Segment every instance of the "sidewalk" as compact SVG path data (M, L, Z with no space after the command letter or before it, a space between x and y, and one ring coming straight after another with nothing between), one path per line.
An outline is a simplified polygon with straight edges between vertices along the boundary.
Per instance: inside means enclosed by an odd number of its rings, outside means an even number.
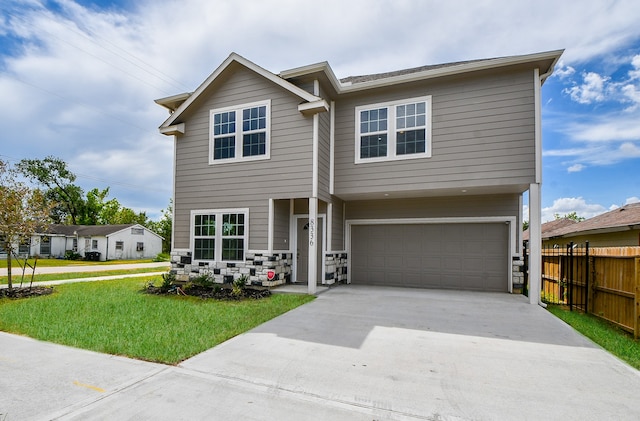
M144 268L151 268L156 267L168 270L170 267L170 262L152 262L150 263L113 264L91 265L74 265L54 267L40 267L36 266L36 274L70 273L87 272L94 272L116 270L120 270ZM12 272L13 276L20 276L22 273L22 268L18 266L12 266ZM7 276L7 268L0 268L0 276ZM31 275L31 268L27 267L25 273L25 277L27 274Z

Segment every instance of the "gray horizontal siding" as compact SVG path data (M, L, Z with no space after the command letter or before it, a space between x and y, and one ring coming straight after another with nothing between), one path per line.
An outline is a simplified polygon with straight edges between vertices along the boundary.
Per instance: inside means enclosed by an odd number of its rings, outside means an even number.
M290 218L289 219L290 211L290 200L274 200L274 229L273 250L289 250L290 248L289 242Z
M383 88L377 93L347 95L336 104L336 141L335 182L336 196L385 191L421 191L438 188L453 188L479 186L524 185L535 181L535 136L533 71L520 71L516 73L505 73L472 77L437 83L430 81L412 84L392 90ZM355 143L355 106L415 97L424 95L432 95L432 157L428 158L372 163L354 164L356 150Z
M519 209L519 194L505 194L503 195L468 196L421 198L387 200L360 200L346 202L346 220L361 219L413 218L475 217L500 216L511 216L518 217Z
M192 105L192 110L184 115L180 122L186 123L186 133L178 138L176 148L175 205L175 248L189 248L190 209L250 208L249 249L267 249L268 198L281 199L292 197L307 197L311 195L312 133L312 118L303 116L297 109L300 99L242 66L233 65L202 95L200 100ZM271 158L267 160L208 165L209 144L209 114L211 109L261 101L271 99Z

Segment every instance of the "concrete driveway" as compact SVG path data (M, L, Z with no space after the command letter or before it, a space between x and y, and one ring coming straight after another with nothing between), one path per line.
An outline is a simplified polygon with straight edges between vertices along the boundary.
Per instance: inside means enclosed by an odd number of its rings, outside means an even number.
M471 292L340 286L320 295L314 302L307 304L174 367L170 367L83 351L0 333L0 418L4 421L38 419L196 420L204 419L281 420L539 420L640 419L640 373L606 353L538 306L530 306L522 296Z

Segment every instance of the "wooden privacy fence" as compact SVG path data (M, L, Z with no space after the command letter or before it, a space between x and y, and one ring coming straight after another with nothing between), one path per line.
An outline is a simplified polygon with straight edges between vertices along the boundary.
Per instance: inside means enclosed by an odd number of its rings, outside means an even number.
M569 243L564 246L553 248L542 248L542 274L541 297L544 302L568 305L571 310L578 309L609 321L634 334L637 339L640 335L640 247L614 247L590 248L588 243L582 244Z

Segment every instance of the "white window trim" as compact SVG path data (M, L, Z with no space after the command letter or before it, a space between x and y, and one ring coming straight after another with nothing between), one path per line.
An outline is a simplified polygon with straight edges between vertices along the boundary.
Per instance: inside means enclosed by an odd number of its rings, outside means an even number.
M217 263L215 262L234 263L242 262L245 260L222 260L222 241L223 237L222 232L222 214L244 214L244 236L233 236L236 238L244 238L243 256L246 257L249 241L249 208L231 208L229 209L215 209L191 210L190 215L190 249L195 263L202 262ZM195 215L215 214L216 218L216 227L214 260L195 260Z
M210 165L218 165L232 163L270 159L271 122L271 99L262 101L214 109L210 110L209 127L209 142L208 161ZM266 119L265 154L246 157L242 157L243 147L242 110L249 108L259 107L257 106L266 106ZM214 115L219 113L230 112L232 111L236 113L235 152L234 158L220 159L214 160ZM230 133L228 137L232 137Z
M425 158L430 158L432 155L432 95L425 96L373 104L362 105L355 108L355 164L392 161ZM400 155L396 155L396 106L417 102L425 102L426 106L425 145L425 153L419 153ZM383 157L365 158L360 158L360 144L362 135L368 135L360 132L361 127L360 120L361 111L364 111L379 108L387 108L387 130L385 131L387 135L387 156Z

